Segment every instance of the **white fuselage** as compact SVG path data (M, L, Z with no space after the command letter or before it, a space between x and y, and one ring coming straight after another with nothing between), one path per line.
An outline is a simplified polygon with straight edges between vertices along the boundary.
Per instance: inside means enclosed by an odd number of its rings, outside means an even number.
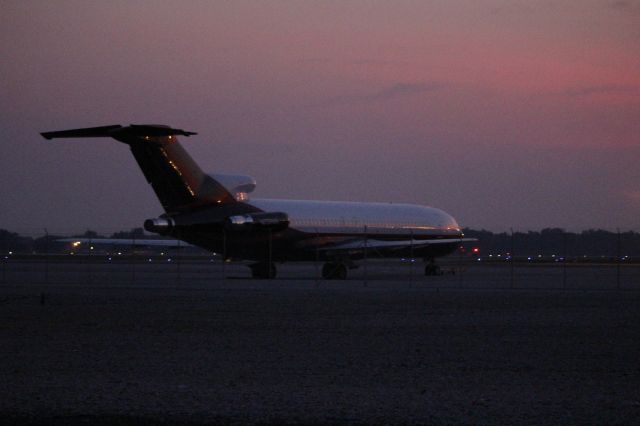
M384 235L412 235L416 237L443 236L459 237L461 233L460 228L454 218L441 210L425 206L407 204L385 203L311 201L265 199L252 199L248 202L266 212L283 212L288 215L290 222L290 228L304 232L315 233L350 234L362 233Z

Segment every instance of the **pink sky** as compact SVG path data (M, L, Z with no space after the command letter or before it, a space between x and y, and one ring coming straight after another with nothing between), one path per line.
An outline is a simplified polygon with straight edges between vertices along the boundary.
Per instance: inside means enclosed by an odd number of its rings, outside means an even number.
M109 141L64 141L49 144L37 137L39 131L119 123L163 123L200 132L184 144L206 171L250 173L258 179L257 197L409 202L437 206L453 214L465 226L496 230L552 227L640 229L640 175L637 165L640 155L640 1L467 1L315 2L4 1L0 4L1 30L0 162L3 170L0 188L9 207L0 210L0 228L127 228L160 213L160 208L125 146Z

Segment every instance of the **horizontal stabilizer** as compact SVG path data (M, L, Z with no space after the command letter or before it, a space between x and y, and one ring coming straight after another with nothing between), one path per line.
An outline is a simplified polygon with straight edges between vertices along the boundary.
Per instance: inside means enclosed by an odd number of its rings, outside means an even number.
M74 129L40 133L43 137L49 140L55 138L75 138L104 137L160 137L178 135L187 136L196 135L197 133L169 127L161 125L132 125L125 127L118 125L114 125L86 128Z
M64 238L60 239L57 239L58 242L72 243L76 248L82 244L93 245L97 246L101 245L110 246L125 246L148 247L154 246L155 247L193 247L192 245L180 240L156 239L123 239L101 238Z
M121 125L108 125L110 126L105 126L86 128L74 129L59 131L45 132L40 134L46 139L50 140L54 138L77 138L100 137L110 137L113 131L123 128Z

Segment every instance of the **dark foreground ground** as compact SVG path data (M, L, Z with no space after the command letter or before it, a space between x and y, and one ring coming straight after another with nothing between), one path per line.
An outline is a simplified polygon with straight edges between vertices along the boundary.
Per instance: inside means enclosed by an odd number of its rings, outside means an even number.
M460 288L435 290L434 280L388 285L352 281L324 286L312 280L280 280L268 285L251 280L229 279L212 286L133 285L30 283L5 283L0 290L0 420L12 424L265 424L413 424L636 424L640 415L640 291L594 290L513 290Z

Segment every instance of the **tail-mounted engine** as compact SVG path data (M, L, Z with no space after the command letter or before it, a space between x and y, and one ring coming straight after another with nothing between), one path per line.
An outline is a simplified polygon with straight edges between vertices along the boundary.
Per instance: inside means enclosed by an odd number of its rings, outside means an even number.
M210 230L223 227L230 231L238 231L238 232L267 230L278 231L285 229L289 226L290 221L286 213L278 212L272 212L264 213L250 213L217 218L206 215L187 214L170 217L163 217L145 220L144 225L144 230L162 235L170 235L184 231L188 229L194 230L198 228Z
M174 220L170 218L157 218L155 219L149 219L145 220L144 225L144 229L149 232L161 234L161 235L168 234L171 229L175 226Z

